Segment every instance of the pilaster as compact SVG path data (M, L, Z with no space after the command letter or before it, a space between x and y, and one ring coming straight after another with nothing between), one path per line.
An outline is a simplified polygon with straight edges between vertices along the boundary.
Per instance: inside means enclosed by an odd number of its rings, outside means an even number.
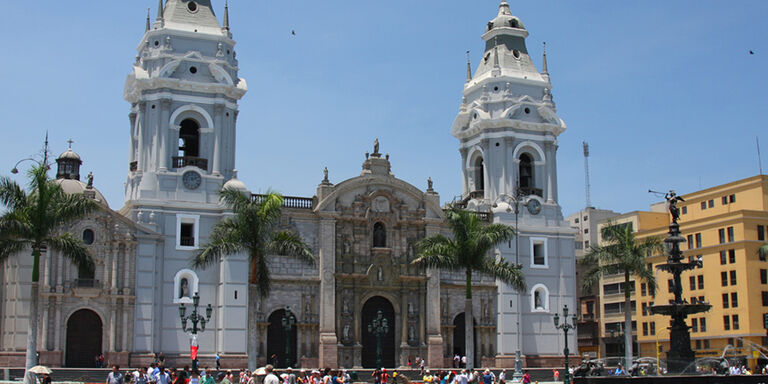
M338 367L338 341L335 328L336 300L335 293L335 234L336 220L331 218L322 218L320 225L320 237L319 264L321 277L320 288L320 328L319 365L322 367Z

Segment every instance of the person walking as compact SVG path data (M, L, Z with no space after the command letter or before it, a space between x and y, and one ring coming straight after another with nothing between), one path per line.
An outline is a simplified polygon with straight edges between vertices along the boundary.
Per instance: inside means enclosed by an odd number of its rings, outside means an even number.
M265 366L266 375L264 379L264 384L280 384L280 379L273 373L274 369L273 365L269 364Z
M221 358L219 353L217 352L216 356L215 357L216 365L216 369L219 370L221 369Z
M531 377L528 371L525 371L525 372L522 379L522 383L525 384L530 384L531 382Z
M158 365L157 374L153 376L154 380L156 384L170 384L171 382L171 378L169 374L165 369L163 365L161 364L162 365Z
M112 370L108 375L106 382L106 384L124 384L125 380L123 374L118 370L120 369L119 365L113 365Z

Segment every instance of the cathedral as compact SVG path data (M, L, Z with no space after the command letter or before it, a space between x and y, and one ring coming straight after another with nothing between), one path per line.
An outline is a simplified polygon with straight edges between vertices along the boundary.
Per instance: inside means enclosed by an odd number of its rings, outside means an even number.
M458 140L464 197L457 203L489 223L503 223L517 228L518 236L493 250L494 256L522 266L528 288L521 293L491 278L478 276L473 279L474 319L464 319L464 274L413 267L416 241L437 234L451 235L444 222L444 204L428 179L425 190L399 179L377 143L360 151L361 175L334 183L326 177L303 197L286 195L279 227L299 233L317 258L313 266L280 254L269 257L274 289L249 310L248 255L232 254L208 269L191 269L190 262L218 220L231 214L217 196L222 186L250 192L235 170L235 144L239 101L248 90L246 80L238 76L238 62L226 5L219 21L211 0L160 0L156 21L147 23L133 67L125 82L124 97L129 104L129 147L124 205L115 211L89 179L84 183L79 172L84 160L70 148L58 157L56 180L66 192L94 199L102 209L66 228L87 244L95 261L95 271L80 270L51 250L42 255L38 347L41 365L91 368L94 356L103 353L109 363L144 367L161 351L171 367L189 363L190 335L182 330L178 307L199 298L201 312L210 303L213 314L198 337L201 365L211 365L218 352L225 367L245 367L250 337L260 364L276 362L277 366L375 368L377 338L368 328L377 316L387 320L388 330L380 337L384 367L400 367L421 356L429 367L452 367L454 354L465 355L464 334L466 320L474 323L476 366L514 367L516 362L529 366L560 364L564 341L551 319L565 305L576 308L574 233L564 221L558 201L557 170L557 138L566 128L557 115L544 53L542 71L537 70L526 47L527 29L502 0L495 17L483 27L484 54L474 73L468 62L459 111L449 132ZM0 366L23 366L29 316L31 262L29 257L12 257L0 266L0 341ZM283 325L284 317L296 323L287 333Z

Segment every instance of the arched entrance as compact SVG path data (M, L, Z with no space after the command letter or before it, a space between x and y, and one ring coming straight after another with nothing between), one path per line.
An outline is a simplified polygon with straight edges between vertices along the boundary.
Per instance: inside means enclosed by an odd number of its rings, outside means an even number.
M268 318L269 325L267 331L267 355L268 363L273 365L277 368L287 368L289 362L291 367L297 367L297 328L296 319L292 312L288 311L289 315L293 318L293 323L290 333L290 340L286 340L286 331L283 325L283 318L286 313L286 309L280 309L273 312ZM290 363L286 358L286 346L290 346Z
M375 335L368 331L368 327L376 317L379 310L388 323L388 332L381 337L382 361L382 367L395 367L395 329L398 328L395 319L394 309L391 303L386 299L380 296L375 296L366 301L362 309L362 321L361 328L362 352L361 361L363 368L376 368L377 358L377 339Z
M455 317L453 323L454 327L453 334L453 355L466 356L466 341L465 337L466 333L465 328L465 315L463 311ZM473 330L475 355L475 366L479 366L479 345L477 335L476 321L474 324Z
M103 325L101 319L94 311L86 309L81 309L72 314L67 322L66 335L66 367L88 368L95 366L94 357L102 353L102 337Z

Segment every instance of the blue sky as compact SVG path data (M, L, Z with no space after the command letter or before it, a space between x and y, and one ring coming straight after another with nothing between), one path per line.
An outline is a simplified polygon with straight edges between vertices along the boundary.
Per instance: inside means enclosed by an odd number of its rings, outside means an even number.
M584 175L581 141L591 143L592 205L623 212L645 208L659 199L647 193L648 188L685 193L758 174L755 137L762 141L764 157L768 157L768 136L763 116L768 106L765 71L768 66L768 1L515 1L509 3L529 31L528 49L540 69L542 41L546 41L555 102L569 129L559 137L558 161L560 200L565 215L584 207ZM390 153L394 175L424 189L430 176L444 203L462 192L458 142L448 133L460 103L465 74L465 51L469 49L474 64L480 59L484 45L480 37L487 21L496 15L498 0L360 2L329 0L323 2L230 0L230 15L242 76L248 80L249 91L239 105L237 163L241 179L255 192L272 188L287 195L312 196L326 166L334 183L359 174L364 155L378 136L382 152ZM115 210L123 204L123 186L128 170L129 104L122 99L122 89L142 36L147 7L155 16L157 0L107 1L5 2L6 19L0 25L0 45L5 50L0 65L0 129L5 140L0 143L0 173L7 175L15 162L38 151L47 129L54 156L65 150L69 137L84 160L83 174L94 171L95 183ZM223 13L223 0L213 0L220 20Z

